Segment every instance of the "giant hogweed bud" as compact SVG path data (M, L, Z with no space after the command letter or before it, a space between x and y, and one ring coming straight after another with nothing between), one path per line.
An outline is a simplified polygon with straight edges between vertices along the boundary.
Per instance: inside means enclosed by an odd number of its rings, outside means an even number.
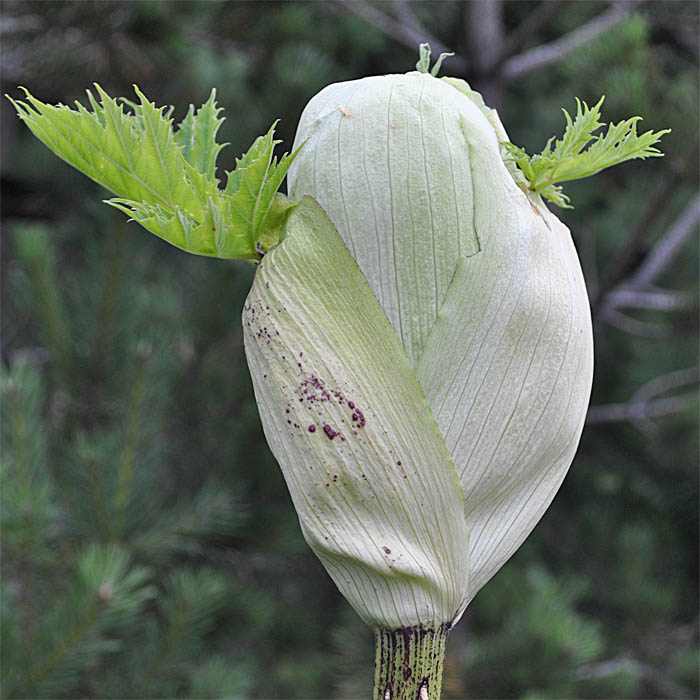
M288 174L291 198L310 195L318 201L342 236L400 341L442 435L462 486L469 537L468 601L518 548L548 507L573 458L583 425L592 379L592 330L587 296L580 265L568 230L546 207L539 196L519 187L504 160L501 142L508 140L497 116L461 81L448 82L419 71L401 75L380 76L328 86L310 101L300 120L296 141L305 144ZM462 527L461 523L446 520L444 528ZM333 352L342 357L345 348L338 345ZM422 468L427 474L434 466L425 463ZM395 522L397 531L409 525ZM434 618L432 625L450 621Z
M310 101L299 124L296 142L303 145L288 175L291 199L304 199L286 225L286 238L262 260L244 311L246 350L265 433L286 477L306 538L348 600L378 634L377 693L400 698L415 691L398 688L403 674L391 671L401 654L422 656L429 666L445 630L461 616L470 599L516 550L548 507L572 460L581 433L592 380L592 332L588 301L580 267L569 232L546 208L539 196L521 190L504 161L500 143L507 139L497 116L461 81L449 83L418 71L330 85ZM439 694L439 674L428 673L424 689L430 698Z
M287 481L306 538L350 603L376 631L375 699L439 698L445 636L473 596L515 551L545 511L573 459L585 415L592 377L592 332L585 287L569 232L545 207L539 194L564 207L569 201L557 183L586 176L625 160L663 155L653 146L669 130L636 134L637 116L613 125L597 137L602 99L593 107L579 101L575 121L568 114L565 135L533 158L509 142L498 117L463 80L439 79L427 74L430 48L423 44L417 73L376 77L329 86L309 102L298 128L296 152L275 160L273 127L241 157L222 188L216 177L217 132L222 120L214 95L177 125L139 91L130 112L96 85L99 102L88 92L91 109L46 105L25 90L25 100L12 101L21 119L53 151L117 196L108 201L152 232L190 253L260 262L243 314L246 351L265 433ZM276 193L291 163L289 200Z

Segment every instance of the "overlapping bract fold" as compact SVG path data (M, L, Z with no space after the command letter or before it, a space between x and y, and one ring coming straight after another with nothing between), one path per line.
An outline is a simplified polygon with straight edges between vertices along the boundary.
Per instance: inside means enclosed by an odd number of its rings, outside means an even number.
M275 195L295 155L284 155L278 163L274 155L274 124L264 136L259 137L228 175L225 189L220 188L215 175L217 154L226 144L217 143L216 136L222 122L214 89L208 99L197 111L192 105L184 119L176 129L171 118L172 108L157 107L135 86L138 102L114 100L96 83L97 99L87 91L91 112L77 101L75 110L63 105L52 106L41 102L25 90L25 100L12 100L19 115L34 134L59 156L117 196L106 202L123 211L149 231L187 252L224 258L256 259L266 249L277 242L281 226L291 202Z
M461 487L446 447L407 356L366 281L333 226L315 201L305 197L286 223L286 237L260 264L243 313L246 353L266 438L284 473L306 539L344 595L368 624L391 629L416 625L431 626L451 621L463 611L468 596L468 538Z
M502 143L508 139L496 114L462 81L445 82L422 73L374 77L330 86L313 98L302 116L296 138L307 144L289 173L289 192L294 199L309 194L317 199L356 258L412 364L462 483L469 532L470 600L517 549L545 512L569 468L582 430L592 379L592 327L583 277L569 231L548 211L537 194L525 194L503 160Z

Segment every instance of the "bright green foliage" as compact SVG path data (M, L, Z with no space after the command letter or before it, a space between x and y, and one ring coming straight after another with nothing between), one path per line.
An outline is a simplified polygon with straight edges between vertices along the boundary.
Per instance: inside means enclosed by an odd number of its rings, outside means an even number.
M253 239L265 252L279 241L280 229L291 208L296 206L284 198L275 196L292 162L302 145L293 154L283 156L278 165L272 154L275 146L281 142L273 139L275 122L266 135L257 138L251 147L236 163L235 170L227 172L227 181L225 192L232 197L232 215L238 218L249 227Z
M52 106L38 100L25 89L26 101L11 100L19 115L35 135L59 156L116 195L106 202L123 211L149 231L187 252L223 258L258 259L260 253L276 243L284 217L293 204L275 195L295 155L284 155L279 162L273 157L275 124L264 137L259 137L230 174L224 192L215 176L217 154L226 145L216 143L216 134L222 122L213 89L208 100L195 113L193 105L175 132L170 116L172 109L158 108L134 85L139 104L124 100L134 113L128 113L120 103L95 83L99 101L87 90L92 113L77 101L75 110L63 105Z
M216 90L212 89L209 99L195 112L194 106L190 105L186 116L175 133L175 140L182 148L182 155L186 161L209 180L214 180L216 173L216 161L219 153L227 144L218 144L215 138L224 118L218 116L222 109L215 103Z
M648 131L640 135L636 133L637 123L642 117L634 117L616 123L610 123L605 134L593 135L605 124L599 120L601 108L604 100L604 96L592 107L577 98L577 111L574 121L567 111L563 109L567 124L562 140L549 139L541 154L530 156L521 148L511 143L504 143L506 150L528 179L531 189L563 208L571 208L568 197L556 183L581 179L595 174L604 169L632 159L663 156L662 152L652 146L672 130L666 129L658 132Z

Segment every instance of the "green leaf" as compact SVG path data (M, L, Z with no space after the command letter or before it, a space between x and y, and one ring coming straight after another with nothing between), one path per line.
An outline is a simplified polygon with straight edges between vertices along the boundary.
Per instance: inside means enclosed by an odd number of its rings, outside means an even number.
M216 162L219 153L227 144L217 144L216 135L224 119L218 116L222 109L216 105L216 90L212 89L210 96L207 101L195 113L194 106L190 104L188 112L175 133L175 140L182 148L182 154L186 161L209 180L215 180Z
M221 189L215 176L217 155L225 144L218 144L215 138L222 121L213 90L208 100L196 112L191 105L185 118L175 131L170 116L172 108L157 107L135 86L138 103L123 99L118 102L95 84L99 101L88 91L91 112L77 101L75 110L63 105L52 106L39 101L25 89L26 101L10 99L21 118L35 135L60 157L117 196L106 202L123 211L149 231L187 252L224 258L260 259L262 252L278 244L282 221L294 205L276 194L296 153L284 156L278 163L272 152L279 141L273 140L274 126L238 161L238 167L229 175L226 190ZM125 112L125 104L132 112Z
M279 241L265 237L262 230L275 201L275 196L290 166L303 144L294 153L283 156L279 163L273 155L274 147L281 142L273 139L276 121L265 136L258 137L249 150L237 161L235 170L227 173L227 183L225 192L231 196L232 216L238 217L239 225L247 227L254 245L260 240L264 253ZM288 206L293 207L294 203L288 202Z
M610 123L605 134L594 135L596 131L606 125L600 121L600 111L604 100L604 96L592 107L576 98L577 110L575 119L564 109L566 128L562 140L550 139L540 154L529 156L523 149L508 142L503 143L511 160L515 162L529 181L530 188L561 207L570 208L569 200L558 183L584 178L597 173L607 168L632 159L663 156L662 152L653 147L670 129L654 132L650 131L637 135L637 124L642 118L637 116L616 123Z
M468 532L464 521L462 491L444 442L403 348L366 281L326 214L314 200L306 196L287 219L285 238L261 261L244 308L243 321L246 353L266 438L283 471L306 539L349 602L368 624L392 629L414 625L434 626L449 622L462 612L468 589Z

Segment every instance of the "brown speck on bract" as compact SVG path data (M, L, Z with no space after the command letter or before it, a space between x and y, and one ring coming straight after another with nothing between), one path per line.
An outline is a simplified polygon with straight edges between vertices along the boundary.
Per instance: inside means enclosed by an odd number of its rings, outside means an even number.
M382 548L386 555L387 553L387 555L391 554L391 550L386 546L383 546Z
M349 117L351 114L350 110L346 107L339 107L339 110L341 114L345 117Z

